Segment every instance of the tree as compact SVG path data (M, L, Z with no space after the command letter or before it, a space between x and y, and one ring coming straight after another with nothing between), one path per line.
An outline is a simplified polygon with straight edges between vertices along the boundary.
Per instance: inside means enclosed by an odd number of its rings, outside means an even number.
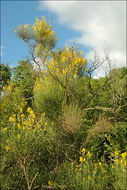
M11 70L9 66L5 64L1 64L0 66L1 76L1 85L2 87L6 85L7 85L7 84L11 77Z
M18 66L13 68L13 71L12 84L14 88L17 87L18 87L22 95L26 100L28 104L29 107L31 104L31 102L33 98L33 90L35 81L37 76L37 72L34 70L33 65L29 60L24 60L26 61L19 61Z
M57 39L55 32L52 30L52 26L48 24L45 18L43 16L41 20L40 21L37 17L36 19L36 23L31 26L28 25L30 24L26 24L23 26L20 25L14 32L16 32L17 36L21 39L27 44L32 61L35 63L39 70L40 72L41 70L43 65L43 71L45 66L45 61L48 56L49 58L50 52L54 47L56 43Z

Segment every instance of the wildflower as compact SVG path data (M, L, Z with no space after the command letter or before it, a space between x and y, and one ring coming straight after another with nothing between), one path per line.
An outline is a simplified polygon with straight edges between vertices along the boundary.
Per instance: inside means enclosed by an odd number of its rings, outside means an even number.
M17 123L17 126L20 130L21 126L20 128L20 123Z
M28 111L30 114L31 108L29 106L27 109L27 113Z
M22 129L25 130L25 126L22 126Z
M124 164L126 167L127 163L127 160L124 160Z
M91 159L91 153L88 151L87 155L89 159L90 157Z
M119 155L119 152L117 150L113 153L117 156Z
M84 148L81 150L81 151L83 155L86 151L85 148Z
M16 114L13 114L12 117L15 118L16 116Z
M10 148L7 144L5 147L7 151L10 149Z
M33 133L35 133L35 129L34 128Z
M7 127L6 126L3 130L3 131L7 131Z
M11 117L9 118L9 122L14 122L15 120L15 118Z
M83 162L83 157L80 157L80 162Z
M30 25L28 24L26 24L25 23L24 28L26 28Z
M26 116L23 114L21 114L21 118L24 118Z
M49 124L47 123L49 122L45 122L45 125Z
M24 121L23 124L26 125L28 124L27 121Z
M124 160L127 155L127 152L125 152L121 154L121 155Z
M103 163L99 162L99 166L102 166L102 164Z
M48 184L49 185L51 185L51 181L49 179Z
M78 75L74 74L74 78L75 77Z
M18 139L19 141L21 137L21 136L19 133L17 137Z
M23 110L22 109L21 107L20 110L21 114Z
M39 20L40 19L36 18L36 21L39 22Z

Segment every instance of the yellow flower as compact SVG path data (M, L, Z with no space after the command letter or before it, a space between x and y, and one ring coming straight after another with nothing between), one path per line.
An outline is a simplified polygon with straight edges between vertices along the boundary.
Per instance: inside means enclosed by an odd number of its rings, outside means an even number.
M15 120L15 118L11 117L9 118L9 122L14 122Z
M47 131L47 129L48 128L44 127L44 131Z
M39 20L40 19L36 18L36 21L39 22Z
M115 161L118 165L119 161L117 158Z
M83 162L83 157L80 157L80 162Z
M6 145L5 147L7 151L10 149L10 146Z
M6 126L3 130L3 131L7 131L7 127Z
M21 107L20 110L21 114L23 110L22 109Z
M28 24L26 24L25 23L24 28L26 28L30 25Z
M117 156L119 155L119 152L117 150L113 153Z
M23 114L21 114L21 118L24 118L26 116Z
M31 108L29 106L27 109L27 112L30 112L31 110Z
M99 166L102 166L102 164L103 163L99 162Z
M126 167L127 163L127 160L124 160L124 164Z
M125 152L121 154L121 155L124 160L127 155L127 152Z
M26 125L28 124L27 121L24 121L23 124Z
M35 133L35 129L34 128L33 133Z
M74 74L74 78L75 77L78 75Z
M49 122L45 122L45 125L49 124L47 123Z
M49 179L48 184L49 185L51 185L51 181Z
M33 110L30 111L30 115L32 118L36 118L35 117Z
M81 151L83 155L86 151L85 148L84 148L81 150Z
M25 126L23 126L22 129L25 130Z
M17 137L18 139L19 141L21 137L21 136L19 133Z
M87 155L89 159L90 157L91 159L91 153L88 151Z
M20 123L17 123L17 126L20 130L21 126L20 128Z

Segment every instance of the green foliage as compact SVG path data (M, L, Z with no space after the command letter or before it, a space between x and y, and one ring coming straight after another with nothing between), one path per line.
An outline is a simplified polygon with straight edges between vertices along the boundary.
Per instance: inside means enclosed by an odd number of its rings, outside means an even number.
M127 127L126 122L118 122L116 124L115 122L114 131L115 138L114 139L115 143L119 145L119 147L122 152L127 151Z
M0 64L1 78L1 83L2 87L1 88L6 85L7 85L10 80L11 76L11 70L9 66L4 64Z
M64 102L65 96L63 91L59 86L59 85L54 82L54 80L47 81L45 85L43 80L39 81L41 82L37 81L34 91L35 96L34 99L34 103L36 112L42 113L45 112L47 117L51 119L52 120L56 120L57 118L60 114L62 110L62 103Z
M5 94L1 97L1 101L0 104L1 102L0 110L1 108L0 122L2 127L7 125L8 123L9 117L13 114L17 114L18 111L20 107L23 108L26 104L25 99L22 97L21 92L18 87L14 88L13 89L12 82L10 82L9 85L4 87L3 90L3 94Z
M13 68L12 83L12 84L14 87L18 87L22 96L26 99L27 99L27 102L29 106L31 105L31 101L33 97L33 91L34 85L37 75L36 71L34 70L33 69L33 64L30 63L29 60L25 60L27 61L19 61L18 66Z

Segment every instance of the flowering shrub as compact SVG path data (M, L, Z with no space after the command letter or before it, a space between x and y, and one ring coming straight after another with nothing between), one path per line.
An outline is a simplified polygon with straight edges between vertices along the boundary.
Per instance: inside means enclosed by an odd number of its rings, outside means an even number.
M81 155L78 163L74 162L71 163L71 170L74 172L73 179L71 180L73 188L82 190L87 189L108 189L110 188L114 190L119 188L122 190L122 189L126 189L127 183L126 179L127 175L127 152L125 152L121 154L117 151L114 152L115 156L115 157L112 163L109 166L103 159L100 161L96 162L93 158L91 153L84 148L81 151Z
M18 114L13 114L9 119L8 126L3 128L1 132L2 140L1 149L2 169L1 175L3 176L2 179L3 188L7 188L8 181L7 181L9 176L11 176L11 180L12 180L9 184L13 186L16 179L17 183L15 185L19 185L18 180L20 179L23 184L24 185L25 185L24 180L26 180L28 189L32 188L35 178L37 177L39 168L38 169L38 164L37 160L43 159L43 155L46 150L45 145L46 147L47 141L47 136L51 133L51 129L49 133L48 134L48 129L49 125L48 121L45 118L45 113L42 114L40 119L38 121L32 109L29 107L28 109L27 107L27 112L26 116L23 112L23 110L21 107ZM7 177L8 178L4 178L6 173ZM8 172L6 171L9 171L9 175L8 177Z

